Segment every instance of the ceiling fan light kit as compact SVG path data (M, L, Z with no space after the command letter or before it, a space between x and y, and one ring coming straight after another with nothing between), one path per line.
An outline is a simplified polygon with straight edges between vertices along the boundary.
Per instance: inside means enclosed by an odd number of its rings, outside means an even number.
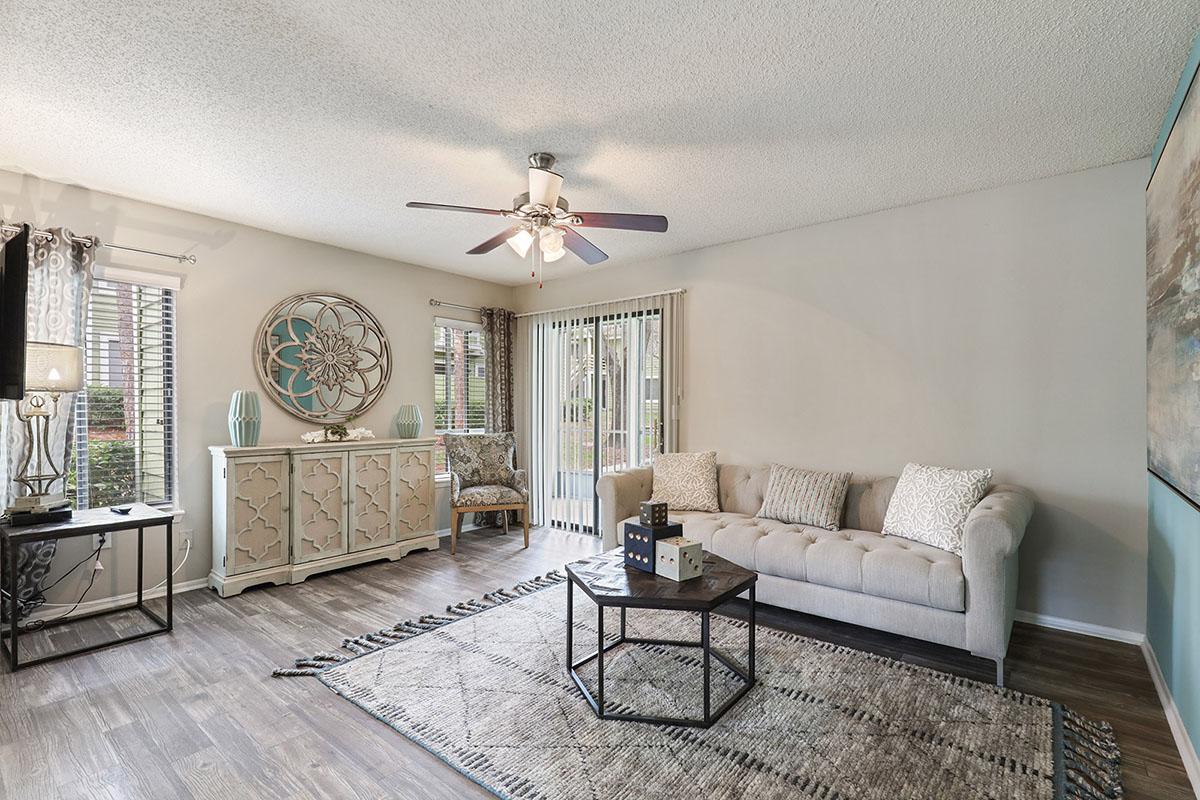
M501 216L516 224L468 251L469 255L487 254L506 242L522 260L532 254L531 277L538 279L540 288L540 269L542 264L557 261L569 250L589 265L597 264L609 258L605 253L576 231L573 227L592 227L649 232L666 232L668 225L666 217L659 215L584 212L572 213L566 199L560 194L564 178L551 170L557 160L552 154L539 152L529 156L528 191L514 197L513 210L494 209L419 202L406 203L409 208L453 211Z

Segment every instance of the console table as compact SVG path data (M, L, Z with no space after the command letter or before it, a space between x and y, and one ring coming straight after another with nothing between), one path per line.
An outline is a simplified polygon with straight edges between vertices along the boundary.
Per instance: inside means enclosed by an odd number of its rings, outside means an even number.
M0 633L0 648L12 671L119 644L170 632L173 627L173 553L172 536L173 512L154 508L141 503L133 505L128 514L117 513L109 508L89 509L75 512L72 518L64 521L19 527L0 524L0 564L7 564L7 573L3 580L9 600L9 617L7 629ZM14 548L30 543L112 533L134 529L138 530L137 565L137 593L135 603L92 613L55 619L38 625L38 630L134 609L139 611L157 625L153 629L32 659L22 663L19 659L19 639L23 632L18 618L17 583L17 560ZM143 605L143 549L145 528L165 527L166 571L165 619Z
M208 584L223 597L235 595L252 585L298 583L317 573L382 559L395 560L417 549L437 550L440 544L434 528L434 437L234 447L210 447L213 472L213 565Z

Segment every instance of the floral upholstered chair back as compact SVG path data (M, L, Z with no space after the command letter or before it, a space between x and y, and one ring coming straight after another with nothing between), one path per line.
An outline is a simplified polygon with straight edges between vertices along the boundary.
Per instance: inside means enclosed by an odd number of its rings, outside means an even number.
M446 434L444 438L451 477L451 500L455 505L461 494L463 501L469 500L482 504L519 501L527 495L524 472L513 468L515 453L515 438L512 432L489 434ZM479 487L492 487L511 491L471 492L464 491Z

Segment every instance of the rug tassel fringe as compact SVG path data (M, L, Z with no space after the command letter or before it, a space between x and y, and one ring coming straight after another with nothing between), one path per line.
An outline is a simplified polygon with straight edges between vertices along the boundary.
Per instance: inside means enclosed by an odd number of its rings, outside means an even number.
M1121 785L1120 756L1112 727L1106 723L1097 723L1087 720L1068 710L1064 710L1062 730L1066 796L1075 800L1117 800L1125 796Z
M446 606L445 614L430 614L396 623L392 627L344 639L340 645L350 656L327 651L319 652L309 657L297 659L294 666L274 669L272 677L315 676L332 667L362 655L377 651L429 631L563 582L567 577L558 569L519 583L510 589L499 588L481 597Z

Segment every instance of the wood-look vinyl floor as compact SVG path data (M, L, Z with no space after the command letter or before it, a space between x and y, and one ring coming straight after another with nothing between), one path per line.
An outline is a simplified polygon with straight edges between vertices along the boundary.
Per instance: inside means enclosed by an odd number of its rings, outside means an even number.
M464 533L455 558L444 549L311 578L301 585L251 590L227 601L204 589L176 597L175 633L9 674L0 671L0 798L286 798L335 797L464 798L489 796L472 782L311 678L273 679L270 670L304 654L337 647L344 636L370 631L520 581L596 551L599 543L590 537L540 529L532 532L530 549L520 549L520 534ZM1138 647L1018 624L1011 639L1009 684L1014 688L1054 699L1114 724L1123 753L1127 797L1182 800L1193 796ZM983 680L991 680L992 664L951 649L762 606L758 622ZM39 635L25 655L140 624L133 615L110 622L87 622Z

